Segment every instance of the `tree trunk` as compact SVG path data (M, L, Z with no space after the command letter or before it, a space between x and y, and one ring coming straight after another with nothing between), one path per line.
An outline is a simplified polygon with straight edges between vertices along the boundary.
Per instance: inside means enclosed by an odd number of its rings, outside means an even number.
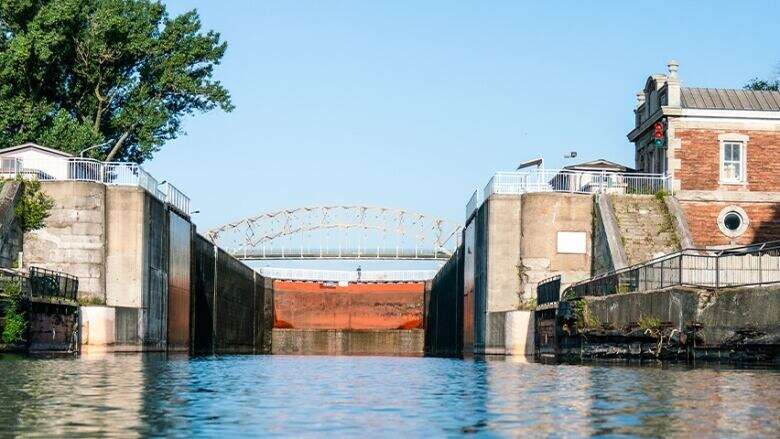
M123 146L133 127L124 132L121 136L117 141L109 153L105 160L107 162L111 162L114 158L121 150Z

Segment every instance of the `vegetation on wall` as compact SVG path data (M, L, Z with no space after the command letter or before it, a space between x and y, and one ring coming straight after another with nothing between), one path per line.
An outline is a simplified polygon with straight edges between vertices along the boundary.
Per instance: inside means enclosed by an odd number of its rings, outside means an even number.
M7 344L11 344L24 341L27 324L23 308L23 300L21 287L18 280L9 280L0 282L0 290L7 301L4 312L3 319L2 341Z
M53 199L41 191L41 183L35 180L20 180L22 187L22 194L15 206L15 214L22 230L26 232L43 228L45 219L50 215L50 212L54 205Z
M182 133L181 124L184 116L217 108L230 112L233 108L229 92L212 77L215 66L220 63L227 47L217 32L202 32L200 17L195 10L171 18L161 0L14 0L0 2L0 145L12 145L31 141L76 155L81 151L94 146L89 152L90 157L107 161L122 160L141 162L148 159L168 141Z

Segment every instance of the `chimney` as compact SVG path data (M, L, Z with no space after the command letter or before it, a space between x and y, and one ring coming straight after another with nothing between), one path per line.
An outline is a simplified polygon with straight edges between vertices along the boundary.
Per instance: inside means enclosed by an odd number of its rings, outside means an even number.
M667 85L667 98L668 102L667 105L671 107L681 107L680 92L680 82L678 76L678 72L679 64L674 60L670 60L667 65L668 69L668 75L666 83Z

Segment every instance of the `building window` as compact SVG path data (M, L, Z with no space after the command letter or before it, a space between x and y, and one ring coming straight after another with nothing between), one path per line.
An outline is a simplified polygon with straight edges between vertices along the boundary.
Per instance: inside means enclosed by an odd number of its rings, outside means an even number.
M738 237L745 233L749 224L749 220L746 211L738 206L733 205L726 207L720 211L717 220L718 229L725 235L732 238Z
M736 142L728 142L723 144L722 165L722 179L724 182L737 183L743 182L744 168L743 151L743 147L742 143Z
M746 175L747 171L746 166L747 140L747 136L739 134L722 134L718 136L720 143L720 182L726 184L741 184L747 182Z

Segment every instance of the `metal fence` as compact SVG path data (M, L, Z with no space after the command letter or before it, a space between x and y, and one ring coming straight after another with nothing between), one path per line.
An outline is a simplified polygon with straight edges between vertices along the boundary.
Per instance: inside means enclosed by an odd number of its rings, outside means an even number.
M60 272L34 267L29 268L29 279L31 295L34 297L59 298L77 301L78 289L79 281L77 277Z
M466 207L467 220L479 206L493 194L518 194L538 192L562 192L577 193L654 194L661 191L672 192L670 176L663 174L600 172L594 171L575 171L563 169L538 169L528 171L498 172L493 176L483 190L474 193Z
M78 288L79 282L78 278L64 273L36 267L31 267L27 273L15 270L7 269L0 269L0 292L7 292L8 284L11 283L18 285L23 296L30 298L56 298L77 301L78 297Z
M723 250L689 249L667 255L639 264L619 270L609 272L597 277L571 285L566 291L567 295L575 297L596 296L654 290L674 286L688 286L712 288L734 287L780 283L780 240Z
M537 284L537 305L541 305L560 301L561 276L557 275L543 280Z
M141 187L158 199L168 204L184 213L189 215L190 201L187 196L172 185L167 184L164 191L160 189L161 183L138 164L129 162L101 162L96 160L84 158L26 158L4 157L0 162L0 177L7 178L14 178L18 176L28 179L34 179L44 181L88 181L102 183L107 185L130 186Z

